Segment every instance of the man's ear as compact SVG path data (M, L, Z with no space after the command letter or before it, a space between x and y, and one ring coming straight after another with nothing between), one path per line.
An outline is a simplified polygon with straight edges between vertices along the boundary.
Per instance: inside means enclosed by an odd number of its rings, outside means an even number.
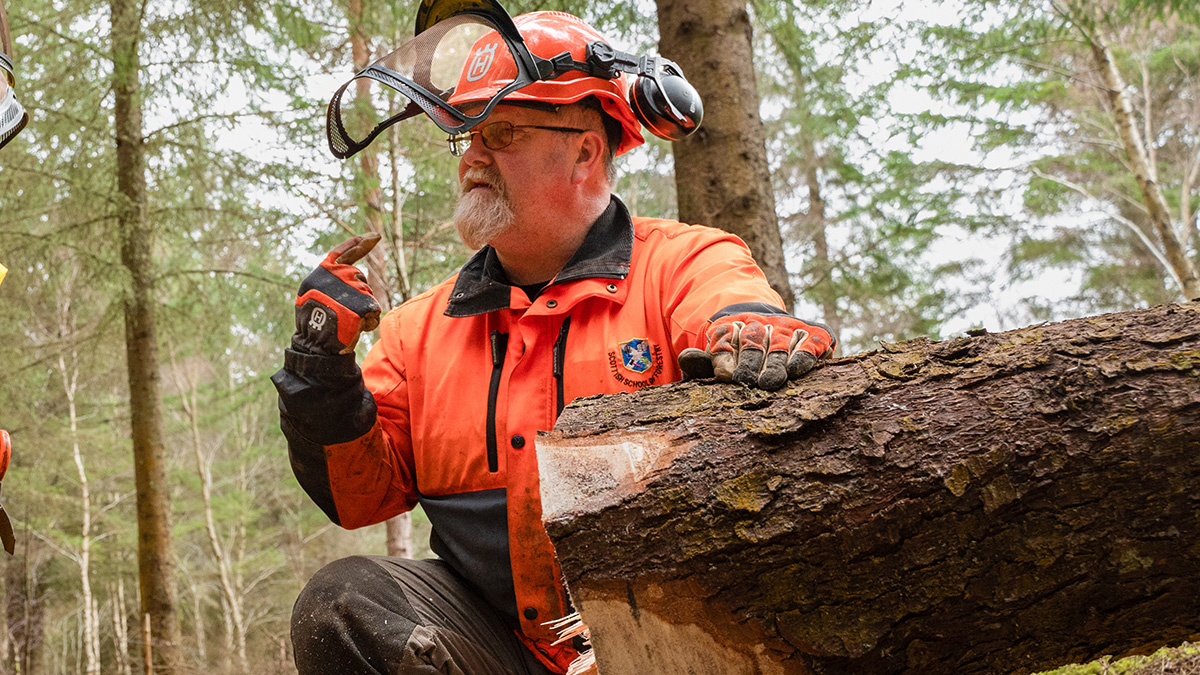
M573 183L580 184L587 180L594 172L605 173L604 160L604 154L606 150L605 142L601 134L595 131L588 131L581 134L581 141L572 174Z

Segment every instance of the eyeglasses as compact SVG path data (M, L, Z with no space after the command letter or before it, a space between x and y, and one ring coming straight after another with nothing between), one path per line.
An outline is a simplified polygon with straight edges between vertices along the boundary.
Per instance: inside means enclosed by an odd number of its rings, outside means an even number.
M555 126L531 125L515 125L506 121L499 121L490 123L478 128L462 133L449 135L447 139L451 153L457 157L461 157L468 149L475 135L480 135L486 148L497 151L509 146L513 140L513 130L519 128L541 129L566 133L585 133L586 129Z

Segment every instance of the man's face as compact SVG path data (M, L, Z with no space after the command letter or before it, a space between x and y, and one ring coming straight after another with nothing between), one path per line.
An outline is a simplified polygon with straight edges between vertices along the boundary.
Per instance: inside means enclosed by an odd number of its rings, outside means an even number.
M555 196L569 185L571 164L568 146L575 135L540 129L523 128L523 124L560 126L564 123L555 113L516 106L499 105L483 124L507 121L515 126L511 144L499 150L488 149L477 134L459 162L460 194L453 221L462 240L471 248L479 248L506 235L513 237L536 237L536 228L526 233L518 230L533 228L548 215L547 210L554 204Z

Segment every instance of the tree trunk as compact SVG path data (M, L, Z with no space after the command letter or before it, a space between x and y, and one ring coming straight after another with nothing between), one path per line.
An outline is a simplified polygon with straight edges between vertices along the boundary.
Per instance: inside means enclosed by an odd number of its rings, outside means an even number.
M198 413L199 399L196 378L188 374L178 364L172 349L170 356L172 371L184 411L188 418L196 470L201 483L202 505L206 532L214 562L217 568L219 583L225 602L227 622L230 627L230 653L236 657L237 673L249 673L249 667L246 649L246 632L242 599L234 587L232 566L217 532L212 502L212 474L203 452ZM202 623L202 616L197 612L196 620Z
M7 621L10 633L9 650L5 659L11 671L23 675L40 675L44 670L43 666L46 608L44 597L45 583L42 578L37 549L31 545L31 537L26 530L23 552L8 561L6 572L6 607Z
M413 295L407 260L405 240L403 229L403 206L405 201L400 170L401 159L406 153L399 139L399 125L394 125L388 129L388 147L391 172L392 206L393 217L390 241L394 254L393 258L396 270L397 284L401 302L407 301ZM389 115L397 115L400 111L393 92L389 92ZM401 37L398 30L395 39L398 45Z
M1200 299L1200 283L1195 266L1187 254L1185 243L1186 235L1177 230L1171 220L1169 207L1155 178L1156 172L1149 154L1135 123L1135 116L1126 91L1126 84L1113 60L1111 50L1098 34L1092 34L1087 37L1103 86L1103 92L1108 101L1114 124L1121 138L1129 168L1140 188L1146 212L1161 242L1163 253L1170 266L1169 271L1179 283L1182 296L1189 300ZM1186 223L1181 223L1179 227L1186 227Z
M135 0L111 0L114 115L117 157L117 184L122 200L118 216L121 235L121 260L129 275L130 285L125 302L126 345L137 504L139 577L141 608L151 619L152 648L157 670L167 674L181 672L184 664L180 647L173 580L174 570L171 543L169 496L160 404L154 299L154 277L151 249L153 229L147 221L146 163L142 129L142 99L139 54L141 7Z
M16 58L13 52L13 45L7 17L7 12L4 0L0 0L0 50L16 62Z
M195 636L197 660L201 667L206 667L208 662L207 645L207 632L205 622L202 593L203 591L199 584L185 573L188 579L187 586L192 597L193 617L193 631Z
M57 336L64 349L57 354L57 364L68 409L68 420L74 462L79 480L81 521L78 560L80 575L84 648L82 652L86 659L85 674L96 675L100 672L99 618L91 583L91 534L92 520L89 482L79 440L78 420L76 397L78 391L79 367L76 320L72 307L72 297L74 282L78 275L70 261L61 260L65 286L57 292L56 303Z
M114 585L110 584L109 591L112 605L113 633L113 639L117 675L132 675L131 660L129 654L128 614L125 596L124 578L119 576L114 590Z
M100 672L99 629L98 611L92 590L90 573L91 531L90 487L79 443L75 397L78 379L77 351L73 343L70 348L71 364L69 369L62 354L57 359L68 404L69 426L72 441L73 457L80 483L81 523L79 554L78 560L80 571L81 591L83 607L82 626L83 630L87 675L96 675Z
M789 311L794 303L775 208L754 69L750 22L744 0L657 0L661 55L678 63L703 99L705 114L701 128L691 136L673 145L679 215L681 221L713 226L734 233L745 241L774 289L780 293Z
M818 168L821 163L811 131L806 129L801 134L802 151L805 164L805 180L809 197L809 206L804 222L812 236L814 244L814 261L816 274L813 285L817 290L824 321L831 329L834 338L841 344L839 336L843 327L836 301L836 292L833 287L833 264L830 257L827 235L829 225L825 200L822 194L820 177Z
M1123 655L1200 637L1200 303L1188 303L933 343L915 340L827 364L781 392L769 393L732 385L685 383L576 401L538 445L545 519L574 600L592 631L601 673L856 673L1025 673L1108 654Z
M391 286L388 280L385 251L394 238L385 231L382 216L382 193L379 176L377 152L373 146L359 152L359 182L361 186L359 205L366 222L367 231L381 235L385 238L366 258L369 284L384 313L391 310ZM370 56L370 48L364 24L364 5L362 0L349 0L348 15L351 28L352 55L355 72L367 67ZM411 522L409 514L404 513L385 521L387 555L395 557L409 557L411 553ZM355 101L355 112L364 138L372 127L370 79L362 78L356 81L357 95ZM393 176L396 169L392 166Z

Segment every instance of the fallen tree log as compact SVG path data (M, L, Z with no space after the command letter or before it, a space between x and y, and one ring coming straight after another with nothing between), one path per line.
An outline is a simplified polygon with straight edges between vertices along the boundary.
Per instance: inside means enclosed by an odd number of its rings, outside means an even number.
M915 340L829 363L776 394L716 383L683 383L575 401L538 444L545 520L575 604L591 628L601 675L787 673L1024 673L1105 655L1124 655L1200 639L1200 302L939 341Z

